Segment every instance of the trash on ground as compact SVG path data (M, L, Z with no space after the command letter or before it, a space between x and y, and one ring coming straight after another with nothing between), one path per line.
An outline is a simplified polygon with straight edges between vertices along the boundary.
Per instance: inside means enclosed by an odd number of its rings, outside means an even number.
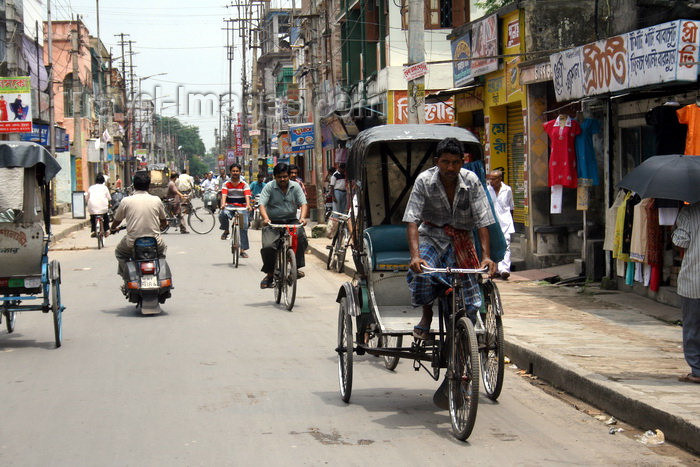
M600 421L605 421L609 419L609 416L605 414L597 414L599 415L594 415L594 418Z
M504 358L504 363L506 364L510 364L511 362L510 358L506 356Z
M646 445L651 446L660 445L665 442L665 438L664 433L660 430L656 428L655 432L650 430L647 431L642 435L638 437L638 441Z
M517 365L513 364L509 366L510 368L518 370L516 369L518 369Z
M618 420L611 416L605 423L605 425L613 425L617 424Z
M611 427L609 430L609 434L613 435L617 433L625 431L624 430L624 429L619 427L615 428L616 427Z

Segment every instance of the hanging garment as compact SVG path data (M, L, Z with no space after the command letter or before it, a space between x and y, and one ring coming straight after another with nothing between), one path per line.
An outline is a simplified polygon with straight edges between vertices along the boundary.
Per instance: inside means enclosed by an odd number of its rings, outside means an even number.
M643 267L643 283L645 287L649 287L650 283L652 266L648 264L644 264Z
M575 137L581 133L581 129L577 121L568 117L563 127L557 124L559 119L551 120L543 124L544 130L549 136L551 149L549 163L548 186L561 185L568 188L577 188L576 156L574 144Z
M679 106L668 105L662 105L654 108L646 113L646 122L653 127L656 138L656 155L682 154L685 150L685 143L687 132L687 126L680 123L676 111L679 110Z
M595 119L587 118L580 124L581 132L575 139L576 163L577 175L579 179L586 179L590 180L590 185L595 186L599 185L598 166L593 143L593 135L601 133L601 129L599 121Z
M654 200L647 198L644 199L634 207L630 251L630 260L637 262L645 262L647 247L647 226L648 222L646 206Z
M645 253L645 262L651 265L660 265L662 261L662 232L658 218L658 210L656 206L656 200L651 200L645 207L647 214L647 230L646 234L647 238L647 249Z
M641 264L635 264L634 281L634 282L643 283L644 279L643 274L643 265Z
M633 193L626 193L616 212L615 229L614 242L612 252L612 257L621 260L627 260L621 254L623 240L624 220L625 222L626 205Z
M662 268L660 264L656 264L651 266L652 267L651 272L649 284L649 289L654 292L658 292L660 287L661 282Z
M687 124L687 132L684 155L693 155L700 156L700 107L696 104L692 104L686 106L681 109L677 110L678 121L683 124Z
M626 265L625 284L629 286L633 286L634 284L635 268L635 263L631 262L627 262Z
M603 249L611 252L614 248L616 219L619 207L625 199L626 194L624 190L619 190L613 204L606 212L605 235Z
M675 224L676 219L678 215L679 209L678 207L658 207L658 219L660 225L671 226Z
M634 208L642 199L636 194L629 198L626 204L623 229L623 233L621 251L621 256L626 260L628 260L630 251L632 235L632 230L634 218Z

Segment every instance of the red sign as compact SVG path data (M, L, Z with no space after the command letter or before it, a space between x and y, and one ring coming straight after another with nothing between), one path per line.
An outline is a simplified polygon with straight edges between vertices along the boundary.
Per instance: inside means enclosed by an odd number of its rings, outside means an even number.
M235 145L235 157L243 157L244 154L243 149L243 138L242 125L235 125L234 129Z
M32 133L32 113L31 96L30 77L2 77L0 80L0 133Z
M453 98L450 98L444 102L434 103L426 103L424 107L425 119L426 124L453 124L455 116ZM394 91L393 116L393 121L388 123L400 124L404 124L408 122L408 106L407 91ZM426 91L427 94L434 91Z
M410 66L404 67L403 71L406 80L411 81L426 75L428 71L427 66L425 62L421 62Z

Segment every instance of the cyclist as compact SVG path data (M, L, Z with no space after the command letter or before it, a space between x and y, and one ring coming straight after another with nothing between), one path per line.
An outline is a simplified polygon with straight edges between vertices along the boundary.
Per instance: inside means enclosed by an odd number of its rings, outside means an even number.
M260 195L263 189L266 184L264 180L264 176L262 173L258 173L257 176L257 180L251 183L250 185L251 193L253 197Z
M168 185L168 189L167 196L170 201L172 208L172 214L178 218L180 231L183 234L189 234L189 231L185 228L184 219L181 213L181 202L188 197L177 189L177 182L179 177L178 173L173 172L170 176L170 181ZM150 177L149 182L150 184Z
M478 178L474 173L462 168L463 160L463 147L456 138L445 138L436 146L435 166L421 173L416 179L402 220L407 223L407 234L411 259L409 272L407 277L413 306L423 306L422 320L414 327L413 336L419 339L429 338L433 301L444 291L445 286L439 274L421 274L423 266L443 268L448 267L470 268L487 267L490 275L495 273L496 265L490 258L490 248L488 226L495 222L484 190ZM472 275L462 275L465 305L474 309L480 307L481 301L478 284ZM481 262L477 256L472 235L473 228L477 228L482 250Z
M262 271L266 274L260 284L261 289L272 287L276 256L276 243L283 233L278 229L271 228L267 224L301 224L297 231L297 241L296 258L297 270L305 266L304 254L308 244L303 227L308 210L307 200L299 184L289 179L289 166L284 163L278 163L273 170L274 180L266 185L260 196L259 205L260 212L263 222L261 255L263 262ZM305 274L301 271L297 271L297 278L302 278ZM296 218L297 209L301 209L300 220Z
M229 232L229 220L235 215L237 211L233 209L225 209L225 207L234 208L246 208L246 210L241 212L243 219L243 224L240 226L241 258L249 258L246 252L249 248L248 231L249 218L248 214L251 208L250 198L251 192L248 184L241 179L241 165L237 163L232 163L229 168L230 174L230 180L225 183L222 188L222 197L219 216L220 224L220 228L223 232L220 239L224 240L228 238Z
M214 172L210 171L206 173L206 178L202 181L200 185L202 192L206 193L208 191L214 191L214 192L218 191L218 186L216 181L213 177L213 173Z
M108 237L108 231L106 230L109 225L109 216L108 212L111 199L110 193L108 188L105 184L105 179L102 173L98 173L95 179L95 184L89 187L86 196L87 209L90 215L91 232L91 237L96 237L96 218L100 215L103 219L103 234Z
M194 187L194 179L192 176L188 175L186 170L183 170L179 175L177 181L177 187L180 192L185 195L189 195Z

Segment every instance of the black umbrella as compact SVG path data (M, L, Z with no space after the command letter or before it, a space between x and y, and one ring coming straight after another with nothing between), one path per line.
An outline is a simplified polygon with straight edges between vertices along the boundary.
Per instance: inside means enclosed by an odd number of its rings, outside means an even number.
M685 201L692 203L700 202L700 156L672 155L652 156L630 172L619 182L618 187L630 190L638 194L643 198L655 198Z

